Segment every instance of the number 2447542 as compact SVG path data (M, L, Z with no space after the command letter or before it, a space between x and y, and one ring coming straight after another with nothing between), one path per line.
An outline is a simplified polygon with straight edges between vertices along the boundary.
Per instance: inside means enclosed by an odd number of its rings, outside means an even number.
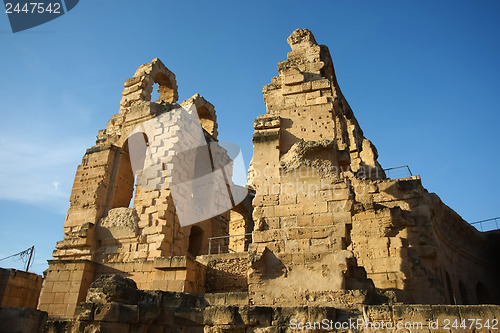
M41 3L31 2L22 4L18 3L12 4L14 3L6 3L5 6L7 14L18 13L18 14L22 13L39 14L47 13L54 14L61 14L61 3L56 2L52 3Z

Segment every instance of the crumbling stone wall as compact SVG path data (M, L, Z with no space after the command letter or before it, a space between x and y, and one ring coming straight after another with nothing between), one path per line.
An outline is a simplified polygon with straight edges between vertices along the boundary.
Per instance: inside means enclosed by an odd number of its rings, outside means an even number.
M217 255L213 255L201 256L198 260L206 265L206 283L205 292L210 293L238 291L248 291L248 280L247 276L248 262L248 252L241 252L239 253L229 253Z
M288 60L278 63L279 76L272 79L272 83L262 88L268 113L255 119L254 150L250 173L250 184L255 187L254 212L255 229L251 251L251 268L249 272L250 293L256 304L270 305L277 302L287 304L300 304L306 302L309 293L335 292L348 289L366 289L371 287L363 267L358 267L355 256L349 249L352 211L354 204L353 187L348 178L358 175L374 179L382 179L386 176L377 161L377 153L373 145L364 136L337 84L329 51L325 46L318 45L308 30L297 30L287 39L293 51L288 55Z
M111 273L133 278L143 289L157 289L199 293L204 291L204 269L192 259L208 252L208 237L228 235L229 207L223 206L222 191L214 191L212 198L216 212L199 218L200 213L195 211L198 224L185 225L180 222L191 217L179 215L193 213L199 206L191 202L203 199L191 196L182 186L187 182L227 165L230 160L225 149L217 145L217 128L215 107L198 94L180 104L176 104L178 96L175 75L157 58L150 63L140 66L132 78L125 82L119 113L112 116L105 129L99 131L95 146L87 150L77 171L64 226L64 239L57 243L40 299L40 308L49 312L52 316L71 317L78 303L84 300L91 282L103 274ZM196 162L202 151L211 153L208 166ZM153 84L158 84L160 96L156 102L150 102ZM142 170L142 164L161 158L163 163ZM223 182L231 179L231 169L226 167ZM134 154L143 156L143 160L130 158ZM194 209L177 209L187 205ZM199 196L207 193L195 193Z
M418 176L392 180L387 178L377 160L377 151L372 143L365 137L339 87L328 48L317 44L310 30L298 29L287 39L292 49L287 60L278 64L279 75L262 89L268 113L255 118L254 153L249 174L249 182L255 189L253 242L250 247L249 291L251 300L260 305L327 304L335 294L338 301L346 297L346 302L369 302L362 291L373 292L383 298L409 303L438 304L469 304L478 302L481 297L465 295L476 294L491 295L489 302L500 302L500 293L494 279L498 270L498 261L491 253L495 239L475 230L435 196L424 189Z
M358 259L358 263L365 268L367 275L374 283L375 287L386 290L392 290L396 292L398 301L428 304L444 304L445 300L442 285L439 279L438 265L435 259L435 245L431 221L425 199L426 191L422 186L418 175L407 179L389 180L383 180L376 182L360 181L355 192L356 198L356 203L353 210L351 238L351 249Z
M398 301L409 303L438 304L471 304L498 303L500 292L495 281L498 270L498 261L494 255L497 242L494 233L481 233L467 223L456 213L442 202L437 195L428 193L423 187L418 176L404 179L371 181L354 179L356 200L352 222L351 247L360 265L364 267L368 276L374 283L377 288L395 291ZM490 294L487 298L480 295Z
M497 281L500 271L497 255L500 250L500 234L499 230L482 233L478 232L475 228L468 224L455 212L443 204L437 195L433 194L427 196L427 201L430 207L430 214L433 220L433 229L436 242L436 248L434 253L439 263L440 278L444 283L445 295L448 304L499 304L500 286Z

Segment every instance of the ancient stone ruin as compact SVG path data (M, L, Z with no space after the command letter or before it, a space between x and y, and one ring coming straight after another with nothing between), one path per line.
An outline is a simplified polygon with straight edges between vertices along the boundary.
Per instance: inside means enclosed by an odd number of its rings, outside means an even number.
M499 232L480 233L434 195L423 188L419 175L390 180L378 162L376 148L364 135L339 87L328 48L318 44L310 31L299 28L287 38L292 50L278 66L279 75L262 89L268 112L255 119L253 140L254 150L249 173L248 191L231 183L231 153L218 145L215 107L198 94L179 104L175 75L158 59L139 67L133 77L126 81L119 111L98 134L95 146L88 149L77 171L64 226L64 239L58 242L44 280L39 305L53 320L47 330L82 332L185 332L189 331L222 332L291 331L291 321L319 321L326 319L341 323L355 320L396 322L409 319L427 323L438 318L465 318L500 319L500 309L497 305L500 301L498 252ZM224 181L220 191L192 191L179 185L214 173ZM190 215L191 223L186 223L186 213L199 208L208 197L218 213ZM146 161L160 152L162 158L154 158L162 168L144 168ZM158 84L159 100L151 101L154 84ZM203 154L209 156L207 165L197 162ZM193 153L179 154L179 145ZM138 165L132 156L144 156ZM168 116L168 123L156 120Z

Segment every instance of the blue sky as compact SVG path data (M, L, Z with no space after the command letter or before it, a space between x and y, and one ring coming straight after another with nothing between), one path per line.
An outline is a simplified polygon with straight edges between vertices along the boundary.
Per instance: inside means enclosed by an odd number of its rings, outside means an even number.
M36 245L34 272L42 273L57 241L62 239L64 217L76 168L87 148L94 145L96 134L118 110L124 81L133 75L138 66L158 57L176 74L181 102L198 92L216 106L221 140L240 144L247 164L252 154L253 118L266 112L261 90L277 73L277 62L285 59L290 49L285 40L295 28L309 28L319 43L327 45L331 52L340 86L367 137L376 145L383 168L409 164L414 174L422 175L423 185L470 222L500 215L497 168L500 163L498 131L500 116L498 99L500 88L500 1L275 1L154 1L109 0L105 1L82 1L70 12L46 24L12 35L6 14L0 13L0 114L0 258ZM20 261L1 261L1 267L23 268Z

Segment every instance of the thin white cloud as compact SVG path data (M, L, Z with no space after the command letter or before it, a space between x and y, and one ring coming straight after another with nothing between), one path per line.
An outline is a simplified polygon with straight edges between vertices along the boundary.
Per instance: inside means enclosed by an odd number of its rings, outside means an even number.
M62 140L53 136L25 135L4 135L0 143L0 199L6 199L31 204L42 205L52 211L64 214L68 207L69 197L76 169L85 151L85 141L80 139L72 139L66 138Z
M5 114L3 123L0 123L0 198L40 206L50 211L65 214L69 206L69 198L76 170L87 148L92 146L95 134L102 125L96 124L90 134L87 125L95 121L96 108L88 101L78 96L71 90L61 90L56 94L46 94L46 86L38 86L33 89L34 98L25 101L23 108L27 112L19 112L19 101L14 95L1 90L2 104L0 114Z

